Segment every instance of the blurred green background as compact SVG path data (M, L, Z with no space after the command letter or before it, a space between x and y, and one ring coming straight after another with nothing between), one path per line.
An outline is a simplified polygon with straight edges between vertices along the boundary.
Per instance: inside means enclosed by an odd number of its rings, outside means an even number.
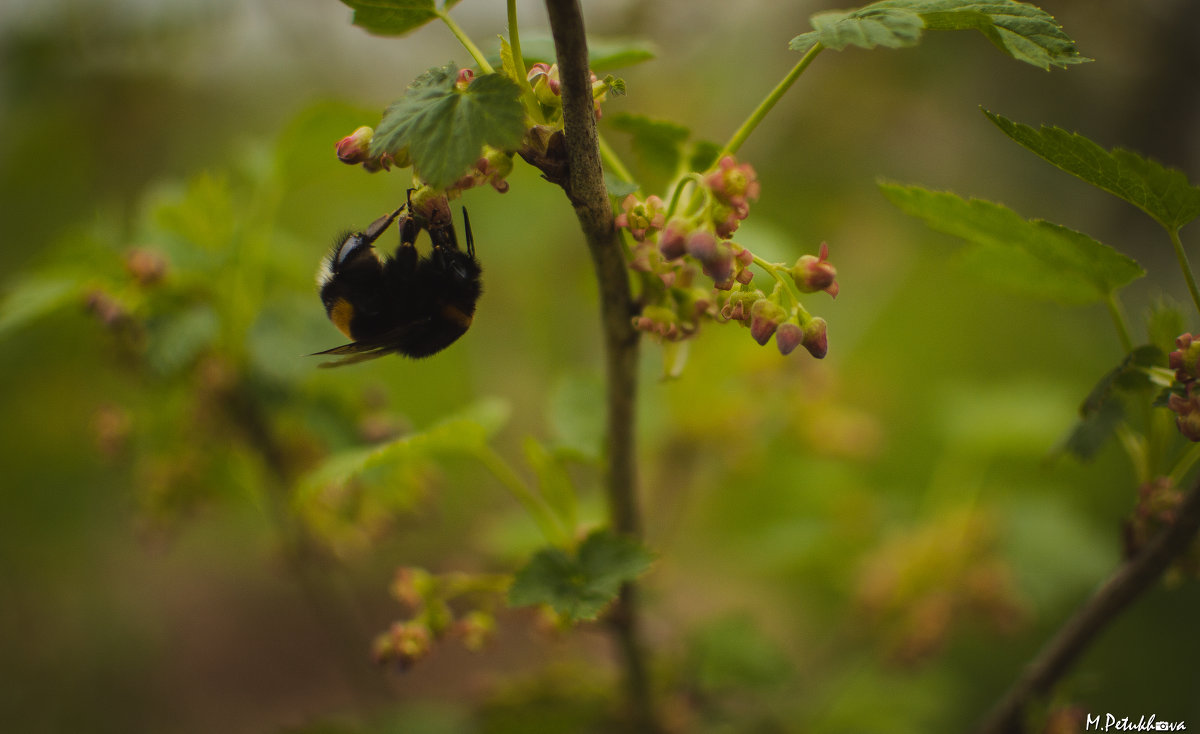
M398 565L442 571L511 571L537 544L531 523L493 477L469 461L413 462L382 493L300 513L292 491L330 453L424 428L485 400L500 399L509 416L493 443L520 470L525 439L594 445L601 370L596 297L588 257L565 198L520 161L504 196L483 188L466 194L487 286L473 331L446 353L421 362L390 359L324 372L306 354L342 343L318 301L311 276L337 231L364 226L396 205L409 181L403 173L369 175L335 161L333 143L377 115L424 68L468 57L440 25L399 40L370 37L349 24L350 11L335 0L185 2L18 0L0 7L0 294L0 722L19 732L432 732L603 731L615 671L601 626L551 634L526 609L502 612L494 644L474 654L449 641L407 673L376 668L369 641L405 612L386 591ZM667 717L680 732L961 732L988 708L1042 641L1120 559L1120 525L1135 503L1135 479L1115 445L1090 464L1046 460L1092 384L1122 357L1104 311L1027 302L966 275L955 263L957 244L894 211L874 187L877 176L991 199L1083 231L1137 258L1150 273L1124 296L1135 321L1158 295L1184 296L1167 241L1148 218L1016 148L977 112L980 106L1033 125L1044 121L1143 152L1200 177L1200 6L1192 0L1043 2L1094 63L1050 74L1005 58L977 34L931 34L916 50L824 53L741 151L757 170L764 192L737 239L770 260L792 260L828 241L842 288L837 302L814 295L808 308L829 321L830 354L823 362L758 347L738 326L704 328L680 380L660 382L660 348L644 344L639 443L648 542L661 556L646 581L647 633ZM688 123L699 138L723 140L797 59L785 46L827 2L584 2L591 34L652 40L660 58L620 72L630 92L605 107ZM1061 689L1061 700L1088 710L1200 723L1200 639L1192 631L1200 592L1186 584L1149 593L1107 632ZM454 16L486 48L504 28L504 3L462 2ZM574 471L590 519L602 518L593 466ZM525 36L546 31L542 6L519 3Z

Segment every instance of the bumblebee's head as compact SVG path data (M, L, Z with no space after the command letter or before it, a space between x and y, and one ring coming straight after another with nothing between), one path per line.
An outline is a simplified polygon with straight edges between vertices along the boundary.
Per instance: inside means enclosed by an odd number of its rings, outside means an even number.
M348 233L339 237L331 252L323 261L317 275L320 294L330 320L347 337L354 339L355 323L379 314L383 310L386 293L383 264L372 244L372 238L363 233Z

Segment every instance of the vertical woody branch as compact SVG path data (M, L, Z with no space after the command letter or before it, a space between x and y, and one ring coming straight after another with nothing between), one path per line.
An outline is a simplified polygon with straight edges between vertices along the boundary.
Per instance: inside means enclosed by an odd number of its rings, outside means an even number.
M545 0L559 66L568 169L564 188L574 207L592 257L599 286L606 360L606 467L605 484L611 524L616 532L636 537L642 532L637 497L634 430L637 381L638 335L630 321L635 312L624 256L613 222L613 214L602 174L588 59L588 51L581 10L577 0ZM625 585L609 619L624 669L630 714L640 732L659 731L652 703L644 651L641 643L635 586Z

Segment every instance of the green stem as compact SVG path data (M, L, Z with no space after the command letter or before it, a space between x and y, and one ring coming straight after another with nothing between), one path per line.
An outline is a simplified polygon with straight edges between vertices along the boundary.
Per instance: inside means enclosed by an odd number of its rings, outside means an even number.
M545 122L541 107L528 80L528 72L524 62L520 39L516 8L516 0L507 0L507 16L510 48L512 53L514 70L517 77L516 81L521 89L522 100L528 114L538 122Z
M1171 240L1179 265L1184 276L1193 302L1199 312L1200 310L1200 290L1197 286L1194 274L1191 268L1185 251L1178 232L1177 228L1169 232Z
M617 154L606 141L603 136L598 134L598 146L602 162L611 172L623 181L632 183L636 183L632 175L624 165Z
M494 73L494 70L482 52L472 41L455 21L443 10L436 10L436 14L445 24L469 53L479 67L481 73L486 74Z
M725 155L732 155L736 152L767 114L824 48L821 44L817 43L808 51L786 76L759 105L735 133L717 157L718 162Z
M792 299L799 310L807 314L800 301L800 294L794 283L791 279L779 273L779 268L774 264L766 261L757 255L753 255L753 262L770 275L779 283Z
M1120 341L1125 354L1132 352L1133 348L1133 344L1127 321L1120 306L1115 293L1109 293L1105 301L1107 307L1117 330Z
M525 484L506 461L490 446L485 445L478 448L475 453L477 458L509 491L537 523L542 533L549 542L562 546L568 545L571 539L569 531L562 527L553 514Z

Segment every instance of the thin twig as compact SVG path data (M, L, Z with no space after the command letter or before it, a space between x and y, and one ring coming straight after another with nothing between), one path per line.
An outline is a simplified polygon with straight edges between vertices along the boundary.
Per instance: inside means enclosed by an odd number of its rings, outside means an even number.
M1190 491L1178 511L1175 521L1151 540L1133 558L1122 564L1094 594L1059 630L1043 648L984 721L976 734L1020 734L1025 731L1025 709L1035 698L1045 696L1068 671L1094 640L1126 608L1160 578L1172 561L1187 550L1200 528L1200 481Z
M613 213L603 180L589 69L587 44L581 10L577 0L546 0L546 4L557 55L563 107L568 174L564 187L575 210L590 251L599 284L606 359L606 489L611 525L616 532L639 537L642 525L637 502L634 427L639 339L631 320L635 312L625 261L613 222ZM660 731L652 701L645 654L641 641L635 586L626 584L608 619L624 666L627 695L634 723L640 732Z

